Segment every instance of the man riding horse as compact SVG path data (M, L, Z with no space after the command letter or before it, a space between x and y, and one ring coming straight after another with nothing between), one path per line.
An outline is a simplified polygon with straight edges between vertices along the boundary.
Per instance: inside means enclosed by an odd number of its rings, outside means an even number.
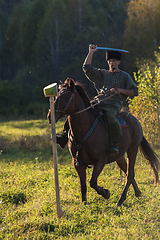
M95 88L100 96L102 101L100 101L99 106L105 115L107 120L110 143L109 153L113 155L119 153L119 150L117 144L121 140L122 136L122 132L121 127L118 121L115 117L119 113L123 106L123 101L121 100L126 100L128 96L131 97L138 95L138 89L134 82L129 74L119 69L119 65L121 61L121 51L107 51L106 55L106 59L110 70L103 69L99 69L95 68L91 65L92 63L92 58L95 51L97 51L97 45L89 45L89 52L84 62L83 66L83 70L87 78L93 83ZM66 146L68 139L68 128L69 130L68 122L66 122L64 128L64 132L59 137L57 134L57 143L62 147ZM106 95L109 91L112 95L112 97L105 100Z

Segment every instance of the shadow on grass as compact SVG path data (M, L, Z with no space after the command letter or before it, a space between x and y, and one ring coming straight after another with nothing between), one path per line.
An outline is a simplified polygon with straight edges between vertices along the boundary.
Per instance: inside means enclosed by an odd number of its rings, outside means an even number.
M2 202L7 204L8 203L17 204L15 205L23 204L27 202L27 197L25 193L23 192L15 192L17 193L9 191L1 194Z
M31 162L36 164L46 162L53 162L53 157L52 146L51 146L46 149L36 150L10 148L6 148L3 150L0 149L0 161L3 162L9 163L9 162L25 163ZM69 151L67 147L64 149L60 149L59 146L57 150L58 154L58 164L63 166L67 164L71 164L72 163L72 159L70 155Z

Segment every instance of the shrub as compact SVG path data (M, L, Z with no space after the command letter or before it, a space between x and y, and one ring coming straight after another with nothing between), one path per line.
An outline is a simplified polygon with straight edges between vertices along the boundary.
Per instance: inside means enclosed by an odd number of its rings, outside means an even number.
M157 109L158 103L160 99L159 95L160 89L160 54L155 54L157 58L157 63L153 68L152 65L154 63L148 63L143 65L136 75L136 73L134 73L135 80L138 84L139 92L139 96L134 98L130 103L129 106L130 107L130 111L141 123L146 138L153 142L156 142L158 137L158 126L157 113Z

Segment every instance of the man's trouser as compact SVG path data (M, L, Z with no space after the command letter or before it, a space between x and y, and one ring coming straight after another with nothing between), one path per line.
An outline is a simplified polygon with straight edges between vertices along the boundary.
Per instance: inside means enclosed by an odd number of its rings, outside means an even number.
M106 108L105 111L107 118L108 128L109 134L110 144L115 144L121 141L122 137L122 130L120 125L117 119L115 118L116 116L119 112L119 110L115 108Z

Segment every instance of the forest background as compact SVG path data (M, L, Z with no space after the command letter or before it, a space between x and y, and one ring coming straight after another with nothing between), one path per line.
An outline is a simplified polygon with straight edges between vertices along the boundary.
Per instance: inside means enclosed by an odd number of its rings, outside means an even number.
M80 197L79 180L71 163L70 155L67 148L62 150L58 145L58 162L61 198L61 203L66 216L58 221L56 214L56 204L53 182L53 156L51 148L50 126L45 118L49 107L49 99L44 97L43 88L50 83L64 81L68 76L83 83L91 99L95 94L95 90L82 71L82 64L88 52L88 45L92 43L101 46L126 49L131 53L124 54L120 65L121 69L131 74L139 89L139 95L129 102L129 110L141 123L145 137L152 145L157 154L160 155L158 133L157 107L160 100L160 33L159 29L160 21L160 0L36 0L0 0L0 165L0 180L1 184L0 203L0 239L77 239L77 236L81 239L127 239L160 239L160 204L159 185L152 185L153 179L149 164L144 162L140 152L138 155L135 168L137 182L142 192L142 196L136 199L131 188L123 207L118 210L115 204L122 191L126 177L123 175L122 185L119 181L119 170L115 163L109 165L103 171L99 181L111 191L111 199L106 202L89 187L89 180L92 169L87 169L88 205L80 205ZM94 55L92 66L106 68L105 51L99 50ZM63 130L64 119L56 124L57 133Z
M147 90L155 82L153 79L156 75L156 92L150 94L150 99L158 99L159 81L159 71L154 69L159 69L159 59L160 33L159 29L160 21L160 1L158 0L85 0L0 0L0 116L3 117L16 116L14 117L24 116L45 117L49 106L48 99L44 98L43 88L47 85L53 82L59 83L69 77L84 83L90 98L94 97L95 91L92 85L83 74L82 67L83 62L88 52L88 47L90 43L96 44L100 46L127 49L130 53L124 54L120 68L131 74L135 80L144 79L143 77L139 77L140 72L145 77L151 75ZM94 54L93 65L96 67L106 68L105 51L99 50ZM136 84L141 84L137 80ZM146 84L143 84L144 89Z

